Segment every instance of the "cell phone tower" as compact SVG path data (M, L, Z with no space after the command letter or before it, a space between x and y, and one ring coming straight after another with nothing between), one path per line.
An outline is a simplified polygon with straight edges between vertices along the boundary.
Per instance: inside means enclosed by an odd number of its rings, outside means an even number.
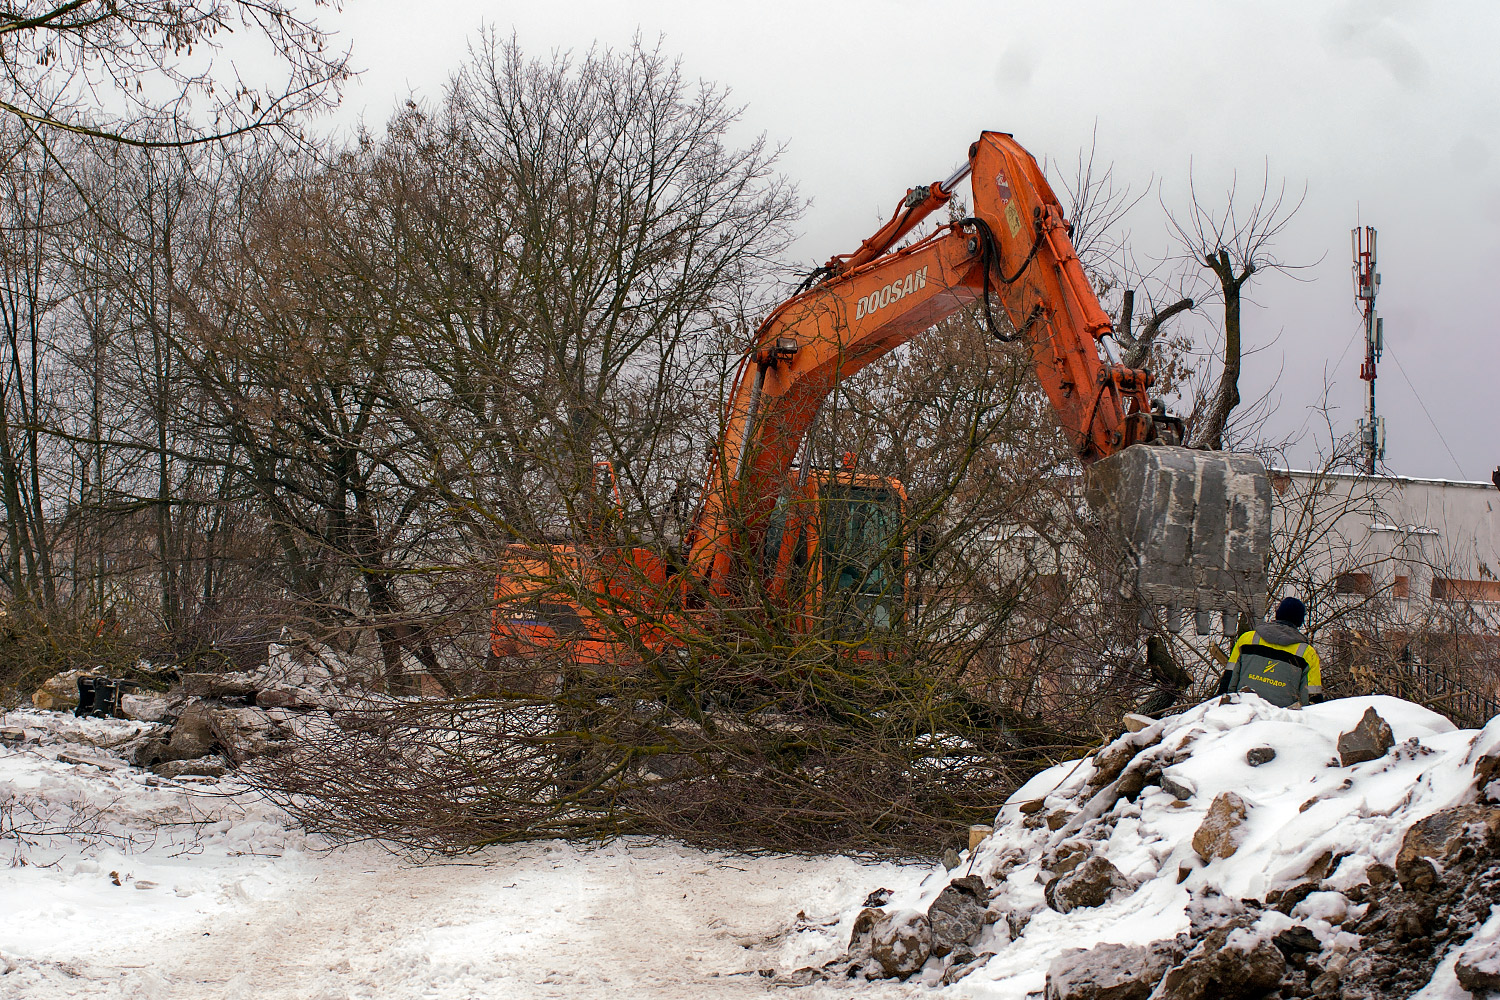
M1385 441L1384 419L1377 416L1375 386L1377 363L1383 351L1383 320L1376 316L1375 301L1381 281L1377 268L1377 236L1375 228L1366 226L1351 230L1351 240L1354 262L1353 266L1356 300L1363 313L1366 348L1360 376L1368 385L1365 414L1359 425L1362 456L1365 474L1375 475L1377 462L1383 462Z

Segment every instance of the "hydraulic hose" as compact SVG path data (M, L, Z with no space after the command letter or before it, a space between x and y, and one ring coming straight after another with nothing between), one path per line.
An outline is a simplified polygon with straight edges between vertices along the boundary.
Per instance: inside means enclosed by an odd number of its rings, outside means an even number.
M1036 237L1026 257L1011 276L1006 276L1001 262L999 247L992 230L983 219L972 217L961 220L959 225L973 226L979 236L981 248L981 260L984 272L982 285L985 317L988 330L997 341L1008 343L1016 341L1035 319L1035 314L1028 319L1023 330L1012 334L1005 334L995 321L991 301L992 266L1003 284L1009 285L1020 279L1035 258L1044 239L1044 232L1038 227Z

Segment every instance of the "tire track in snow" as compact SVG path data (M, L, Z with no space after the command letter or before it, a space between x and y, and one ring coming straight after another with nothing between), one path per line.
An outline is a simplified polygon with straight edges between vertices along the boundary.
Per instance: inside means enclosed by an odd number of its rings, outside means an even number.
M334 852L307 861L307 876L271 898L251 899L205 922L195 940L162 941L152 968L114 980L115 995L174 1000L502 1000L539 998L688 1000L786 995L756 970L812 960L815 946L835 944L834 932L787 942L783 934L799 909L832 916L878 884L883 870L840 858L730 858L660 843L634 840L593 850L555 843L492 849L473 862L412 866L366 847ZM910 996L909 988L885 983L856 989L840 984L797 990L801 997Z

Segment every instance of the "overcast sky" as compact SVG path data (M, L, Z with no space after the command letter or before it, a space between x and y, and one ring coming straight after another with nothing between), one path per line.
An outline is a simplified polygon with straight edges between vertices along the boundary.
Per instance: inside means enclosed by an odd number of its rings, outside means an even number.
M1247 342L1264 348L1248 361L1241 394L1255 399L1279 376L1267 434L1308 436L1293 458L1310 463L1326 369L1336 432L1352 430L1363 411L1362 347L1350 276L1349 232L1359 218L1378 229L1386 350L1377 381L1379 411L1387 421L1386 464L1395 474L1487 480L1500 461L1500 346L1493 293L1500 251L1500 5L1488 0L1360 0L1237 3L1076 0L1063 4L992 2L627 2L484 3L467 0L350 0L342 14L323 17L351 47L364 76L350 88L336 122L379 125L408 94L435 99L484 23L516 36L528 54L627 45L637 31L681 57L689 75L718 82L744 105L745 136L761 132L786 148L781 167L811 202L796 252L810 262L851 250L887 216L906 187L945 177L984 128L1010 132L1037 157L1071 166L1097 126L1099 152L1136 191L1152 190L1128 220L1138 257L1161 255L1169 247L1157 191L1170 208L1184 203L1190 162L1204 200L1219 202L1232 174L1257 188L1265 169L1307 200L1276 247L1284 261L1310 265L1294 279L1271 274L1254 287L1245 322Z

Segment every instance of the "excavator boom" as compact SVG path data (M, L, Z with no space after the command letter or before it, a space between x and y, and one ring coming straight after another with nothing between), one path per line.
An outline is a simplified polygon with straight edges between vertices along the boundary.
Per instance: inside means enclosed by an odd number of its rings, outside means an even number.
M911 189L889 223L851 254L834 257L815 274L815 283L771 312L739 368L717 461L706 484L704 505L689 539L686 589L731 594L741 565L735 550L766 516L819 408L836 383L970 303L980 303L996 337L1023 341L1042 386L1089 475L1087 494L1122 556L1125 583L1149 601L1191 611L1258 611L1265 603L1270 497L1265 469L1254 456L1190 450L1176 446L1171 419L1151 411L1149 374L1112 361L1113 328L1075 254L1062 208L1033 157L1007 134L986 131L970 149L967 167L945 181ZM892 247L946 202L966 174L971 180L972 217L939 227L931 236L896 250ZM1002 311L1012 334L993 320Z

